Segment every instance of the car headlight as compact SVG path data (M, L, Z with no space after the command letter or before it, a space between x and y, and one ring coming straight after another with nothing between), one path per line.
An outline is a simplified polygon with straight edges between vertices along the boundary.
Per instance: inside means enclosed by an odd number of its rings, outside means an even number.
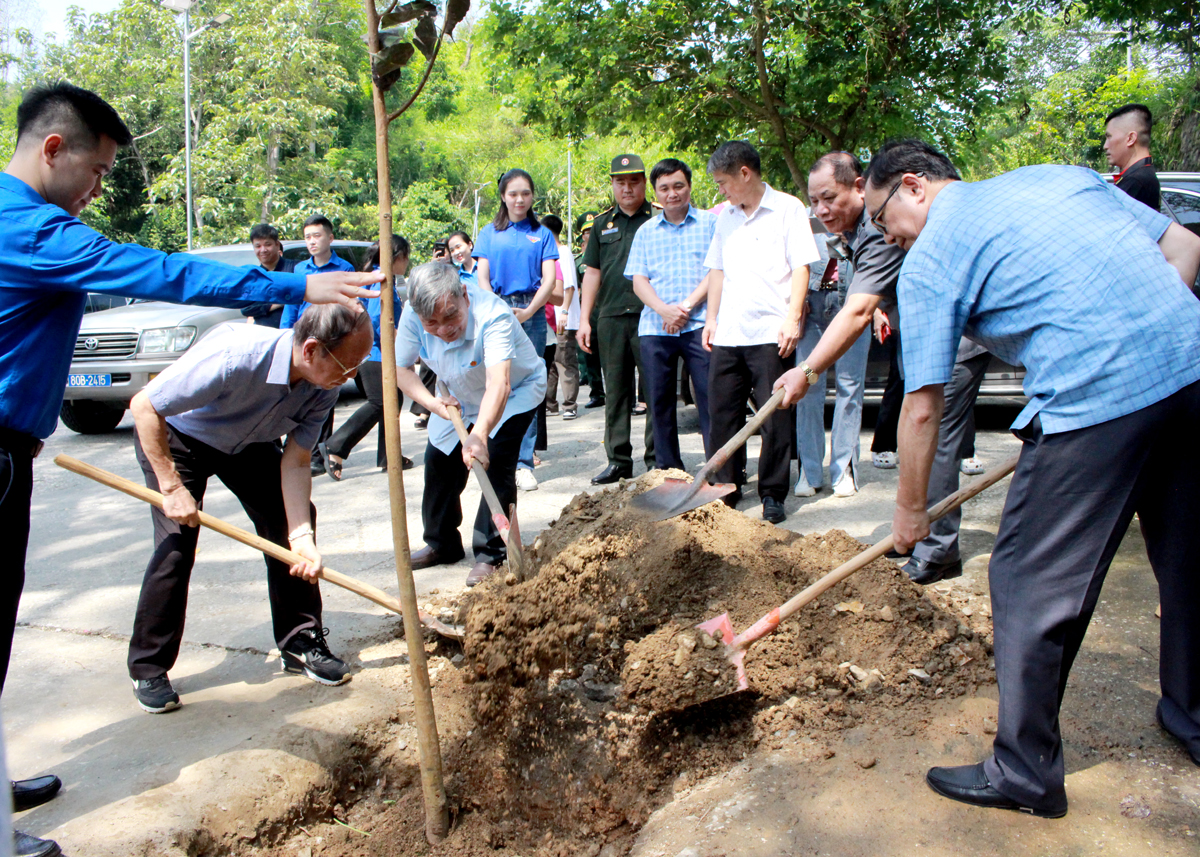
M186 351L195 340L197 329L191 325L169 328L148 329L142 332L138 349L140 353L161 353Z

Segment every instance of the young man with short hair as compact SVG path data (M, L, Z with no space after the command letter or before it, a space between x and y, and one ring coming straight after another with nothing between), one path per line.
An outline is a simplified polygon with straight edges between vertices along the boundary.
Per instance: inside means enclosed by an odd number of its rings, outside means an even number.
M719 449L745 425L745 402L752 394L759 408L771 397L773 384L791 365L804 320L810 263L819 258L805 207L796 197L775 190L763 181L759 154L749 143L734 140L719 147L711 157L707 168L729 203L718 216L714 236L703 265L711 269L703 344L712 353L709 382L712 446ZM782 500L787 496L794 423L790 412L779 409L762 423L758 478L763 519L778 524L786 518ZM724 499L731 506L740 501L747 456L743 445L715 475L717 481L734 483L738 489Z
M269 224L261 223L252 228L250 235L250 242L261 267L266 271L273 272L288 273L295 272L296 261L284 257L282 244L277 229ZM247 317L252 323L274 328L279 328L284 305L279 303L256 303L242 309L242 315Z
M17 147L0 180L0 378L0 483L8 487L0 496L0 520L7 536L0 544L0 689L6 676L25 573L32 490L32 465L45 439L55 430L88 291L191 304L240 306L249 301L292 302L305 297L319 303L357 304L357 298L377 295L361 287L381 280L381 276L340 274L304 277L215 264L186 254L169 255L133 244L115 244L77 220L81 210L101 195L104 179L111 173L119 148L130 144L132 136L116 111L95 93L62 82L30 88L17 109ZM56 776L13 782L13 805L19 810L32 808L55 796L61 784ZM50 857L60 852L56 843L15 832L14 853L20 857Z
M1114 181L1116 186L1134 198L1156 211L1161 211L1160 185L1150 154L1152 115L1148 107L1140 104L1128 104L1114 110L1107 116L1103 147L1111 165L1119 171Z
M648 391L650 415L655 433L656 466L685 470L679 447L677 413L677 365L681 357L693 381L705 456L711 455L708 383L709 355L701 343L708 286L707 271L703 263L715 230L717 215L696 209L691 203L691 169L683 161L671 157L658 162L651 171L651 185L663 210L636 232L624 274L632 279L635 292L645 305L640 316L638 334Z

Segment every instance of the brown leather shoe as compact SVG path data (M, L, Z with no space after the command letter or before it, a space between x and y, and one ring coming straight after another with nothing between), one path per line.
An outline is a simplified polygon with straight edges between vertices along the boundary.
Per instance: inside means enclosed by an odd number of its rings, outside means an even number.
M496 572L496 566L483 562L477 562L467 577L466 582L466 587L472 587L478 584Z
M444 564L452 564L459 561L462 557L461 556L453 558L445 556L430 546L427 546L411 554L411 565L414 570L427 568Z

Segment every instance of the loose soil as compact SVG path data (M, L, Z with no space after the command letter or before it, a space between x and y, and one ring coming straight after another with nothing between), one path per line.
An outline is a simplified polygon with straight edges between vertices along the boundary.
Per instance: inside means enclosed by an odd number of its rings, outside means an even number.
M879 559L829 591L752 648L745 659L751 691L691 705L733 687L734 677L719 644L693 626L727 611L737 632L864 548L841 530L806 537L749 518L717 502L664 522L647 522L628 507L629 499L674 474L658 472L596 494L576 496L527 552L531 573L524 583L502 572L469 594L458 609L467 631L461 652L442 641L426 641L438 674L434 689L453 826L447 841L432 849L426 845L414 732L403 742L385 740L342 780L341 791L313 804L301 833L257 854L275 855L509 855L623 855L650 814L680 790L753 754L804 741L816 757L833 756L841 734L867 721L895 735L912 735L937 698L972 695L992 681L990 620L984 608L948 604L940 593L913 585L893 563Z

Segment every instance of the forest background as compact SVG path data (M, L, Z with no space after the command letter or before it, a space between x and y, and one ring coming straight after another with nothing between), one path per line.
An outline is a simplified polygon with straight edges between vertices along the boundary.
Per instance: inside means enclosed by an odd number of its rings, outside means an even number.
M704 167L710 152L725 139L748 139L762 150L767 181L803 198L808 165L825 150L846 149L864 157L889 136L922 136L949 152L967 178L976 179L1032 163L1072 163L1110 171L1101 148L1105 114L1131 100L1149 105L1156 116L1153 156L1160 169L1200 169L1200 0L1086 0L1078 3L1053 0L524 0L477 1L427 69L425 51L415 53L389 94L389 105L405 102L428 76L421 98L389 128L396 229L411 240L415 260L427 259L435 239L488 222L496 210L496 179L508 168L521 166L535 177L538 213L576 214L610 205L607 174L612 155L635 151L649 164L671 154L694 167L694 200L705 208L721 200ZM233 20L191 39L193 201L197 246L244 242L252 224L269 220L293 238L309 214L326 213L344 239L377 236L375 132L362 0L200 0L191 12L193 27L225 11ZM102 200L85 210L84 219L111 238L174 251L185 246L183 77L180 19L154 0L124 0L109 14L68 11L66 32L37 39L0 6L0 158L7 161L15 142L15 113L22 91L37 81L64 79L100 93L120 111L137 139L120 154Z

